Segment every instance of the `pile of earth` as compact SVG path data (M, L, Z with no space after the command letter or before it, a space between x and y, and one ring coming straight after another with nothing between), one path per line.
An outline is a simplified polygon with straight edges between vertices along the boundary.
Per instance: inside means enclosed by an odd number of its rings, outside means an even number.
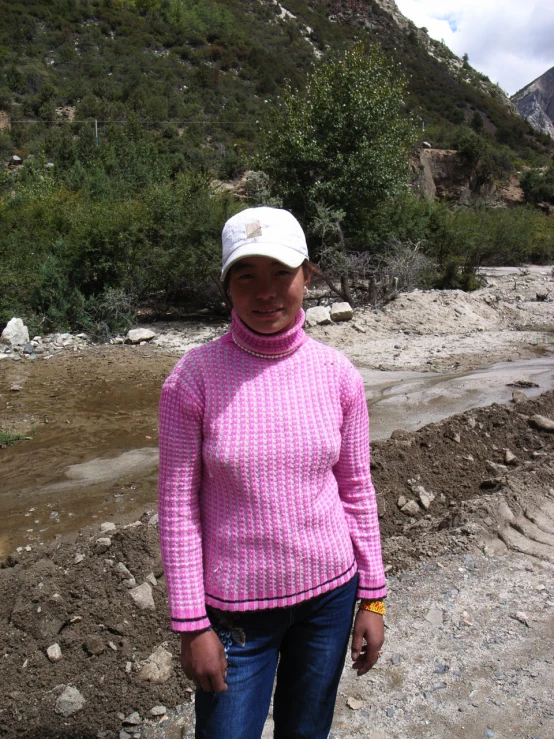
M0 571L0 680L5 689L0 714L0 736L9 739L24 737L31 739L115 739L119 736L143 736L175 707L190 700L192 687L179 668L179 639L169 631L164 576L159 554L156 519L151 510L129 526L106 524L82 530L77 538L56 541L47 551L22 548L3 561ZM400 573L421 560L475 545L475 531L488 529L493 540L499 523L496 516L502 497L515 509L520 480L531 478L537 489L554 491L554 433L538 426L536 416L554 418L554 393L547 393L531 401L517 394L517 403L474 410L410 433L396 431L390 440L373 444L372 468L379 501L385 563L390 574ZM400 496L415 504L403 512L399 507Z

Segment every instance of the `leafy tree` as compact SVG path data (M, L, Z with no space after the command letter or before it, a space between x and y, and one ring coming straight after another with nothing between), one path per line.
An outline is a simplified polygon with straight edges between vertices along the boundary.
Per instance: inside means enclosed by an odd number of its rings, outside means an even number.
M263 129L259 167L270 176L276 194L282 198L284 205L294 211L311 231L314 218L321 212L318 207L323 206L344 215L341 227L332 230L346 239L362 232L372 213L379 204L402 189L406 180L410 147L413 139L414 125L404 108L406 81L399 67L375 45L368 47L360 43L349 50L319 63L308 79L305 89L294 92L289 84Z

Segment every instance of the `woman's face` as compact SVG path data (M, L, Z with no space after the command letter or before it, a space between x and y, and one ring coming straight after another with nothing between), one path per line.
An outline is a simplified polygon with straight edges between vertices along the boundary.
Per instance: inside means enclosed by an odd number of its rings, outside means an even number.
M292 327L303 300L305 286L309 283L311 269L307 267L290 268L280 262L268 257L254 256L237 261L230 269L229 293L234 309L245 324L258 333L271 334L287 330Z

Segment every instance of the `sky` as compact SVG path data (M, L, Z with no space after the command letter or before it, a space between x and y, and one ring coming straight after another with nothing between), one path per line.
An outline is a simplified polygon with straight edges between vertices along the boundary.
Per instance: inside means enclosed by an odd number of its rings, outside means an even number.
M488 76L492 82L498 83L505 92L512 95L554 66L554 0L395 0L400 12L420 27L427 27L430 37L443 41L458 57L467 52L471 66Z

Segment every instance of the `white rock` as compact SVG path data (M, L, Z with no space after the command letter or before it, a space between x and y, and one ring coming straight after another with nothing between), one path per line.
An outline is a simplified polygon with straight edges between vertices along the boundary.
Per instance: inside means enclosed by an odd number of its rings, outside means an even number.
M148 329L138 328L129 330L126 336L126 343L137 344L144 341L146 342L150 341L156 337L156 333Z
M99 553L103 553L108 550L111 546L111 539L108 537L101 537L96 540L96 548Z
M55 643L47 648L46 652L48 659L52 662L59 662L62 658L62 653L59 644Z
M306 323L308 326L325 325L332 323L331 316L331 312L329 308L324 306L318 306L308 309L306 312Z
M105 522L100 525L100 532L105 533L116 530L116 525L112 522Z
M336 322L345 321L350 321L353 317L354 313L352 308L348 302L334 303L331 308L331 319Z
M419 515L421 513L421 509L415 500L409 500L401 509L402 512L408 515L413 516Z
M431 608L425 616L425 620L435 627L441 626L443 621L443 614L441 610L437 608Z
M149 575L147 575L146 580L149 583L153 586L157 586L157 581L155 576L153 573L149 573Z
M554 432L554 420L538 414L533 416L529 420L530 424L537 428L541 430L550 432Z
M0 337L0 343L8 344L12 346L21 346L29 343L29 336L28 329L20 318L13 317L7 324Z
M64 690L57 700L55 706L55 712L66 717L70 716L83 709L86 701L81 692L72 686L66 686Z
M119 574L125 579L131 578L133 577L132 573L131 573L123 562L118 562L114 569Z
M397 506L400 510L401 509L405 506L408 501L406 497L402 495L398 498L397 502Z
M505 450L504 460L505 464L510 465L517 465L518 461L516 456L508 449Z
M157 705L150 709L150 714L154 716L161 716L165 714L167 710L165 706L161 705Z
M155 605L152 592L152 588L150 584L145 582L138 586L128 591L130 595L141 610L149 609L150 610L155 610Z
M141 665L138 677L140 680L155 683L165 683L172 676L172 654L160 645Z
M156 512L149 520L147 525L154 526L158 525L158 522L159 518L157 513Z
M142 724L142 718L141 718L139 713L138 712L134 712L122 720L124 725L138 725Z
M363 705L363 701L362 701L351 696L349 697L348 697L346 702L348 707L352 709L353 710L357 710L361 709Z
M74 562L75 564L79 564L85 559L85 555L81 554L82 553L77 553L74 558Z

